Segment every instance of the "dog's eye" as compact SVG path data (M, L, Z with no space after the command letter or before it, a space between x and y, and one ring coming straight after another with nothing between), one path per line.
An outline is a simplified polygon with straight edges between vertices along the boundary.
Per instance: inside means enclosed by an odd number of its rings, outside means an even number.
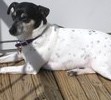
M22 15L21 13L21 19L23 19L27 18L27 15L23 13Z
M16 18L17 17L12 15L12 19L15 20Z
M23 13L23 15L22 13L20 17L23 22L28 23L29 21L29 19L27 15Z
M13 20L17 19L16 18L16 12L13 12L11 15Z

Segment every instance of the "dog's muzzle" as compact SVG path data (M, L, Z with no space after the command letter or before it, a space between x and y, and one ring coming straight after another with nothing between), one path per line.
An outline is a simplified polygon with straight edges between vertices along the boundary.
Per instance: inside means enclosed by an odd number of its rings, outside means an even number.
M10 34L14 36L17 36L21 34L23 30L23 25L22 24L23 22L19 20L15 20L15 21L9 30Z

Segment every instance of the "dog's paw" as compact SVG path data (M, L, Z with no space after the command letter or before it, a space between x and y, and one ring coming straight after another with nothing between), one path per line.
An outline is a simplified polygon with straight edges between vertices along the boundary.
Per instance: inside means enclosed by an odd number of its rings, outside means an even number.
M77 71L67 71L67 75L71 77L74 76L78 75L77 74Z
M77 67L72 69L71 69L67 71L68 76L74 76L78 75L82 72L84 72L82 71L86 68L82 67L79 67L81 68Z
M93 69L85 67L82 67L73 69L67 71L68 76L76 76L82 74L95 73Z

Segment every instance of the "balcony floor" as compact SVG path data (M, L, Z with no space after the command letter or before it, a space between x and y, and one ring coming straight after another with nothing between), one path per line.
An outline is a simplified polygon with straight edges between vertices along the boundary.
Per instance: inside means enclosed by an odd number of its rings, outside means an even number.
M21 75L17 74L17 75L4 74L0 74L0 100L111 100L111 81L108 80L104 78L97 74L81 75L77 76L69 77L65 71L57 71L53 72L44 70L42 70L36 75ZM22 61L20 62L8 64L0 64L1 67L8 65L16 65L23 63Z

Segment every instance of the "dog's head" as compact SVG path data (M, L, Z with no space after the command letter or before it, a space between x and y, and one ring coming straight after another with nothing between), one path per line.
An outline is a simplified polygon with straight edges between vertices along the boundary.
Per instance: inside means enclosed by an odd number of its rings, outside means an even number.
M46 24L47 22L46 18L48 15L50 10L47 8L39 5L39 6L32 3L24 2L20 3L14 2L11 4L10 5L7 11L7 14L10 14L11 13L12 18L14 22L12 26L9 31L11 35L17 36L22 34L26 34L27 33L32 32L32 30L40 26L40 25L43 20L43 24Z

